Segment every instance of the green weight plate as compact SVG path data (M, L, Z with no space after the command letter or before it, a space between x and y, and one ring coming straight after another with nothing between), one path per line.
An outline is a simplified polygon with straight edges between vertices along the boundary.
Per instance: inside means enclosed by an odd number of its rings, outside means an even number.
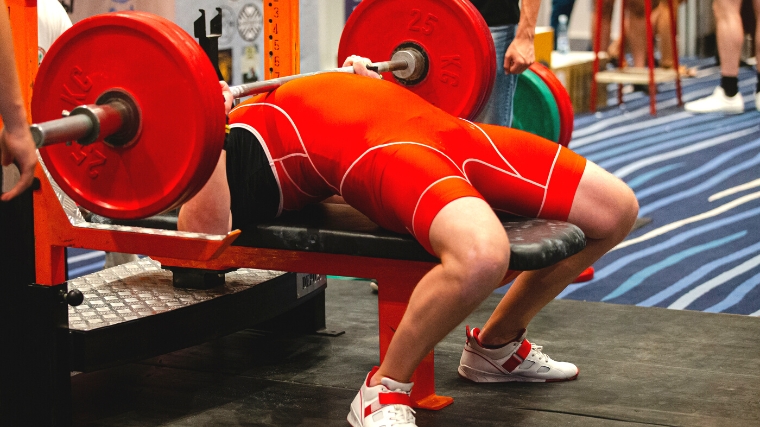
M560 114L553 93L540 77L529 69L519 75L514 101L512 127L532 133L555 142L559 142L560 128Z
M543 65L536 62L530 66L530 70L537 74L544 82L554 95L560 118L560 131L558 143L563 146L567 147L571 139L574 126L574 114L571 100L567 91L560 81L550 69Z

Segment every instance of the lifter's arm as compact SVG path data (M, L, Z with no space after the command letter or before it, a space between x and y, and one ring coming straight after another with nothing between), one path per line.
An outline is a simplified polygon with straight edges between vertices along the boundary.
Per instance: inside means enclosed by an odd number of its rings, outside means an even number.
M211 177L201 190L180 209L177 227L181 231L185 231L215 234L227 234L231 229L232 219L230 209L230 194L226 174L226 151L222 151L216 167Z
M208 181L200 191L180 209L178 221L178 230L214 234L227 234L231 229L232 220L230 208L230 193L226 173L226 152L223 149L214 171ZM228 115L232 105L233 97L226 82L220 82L225 105L225 111Z

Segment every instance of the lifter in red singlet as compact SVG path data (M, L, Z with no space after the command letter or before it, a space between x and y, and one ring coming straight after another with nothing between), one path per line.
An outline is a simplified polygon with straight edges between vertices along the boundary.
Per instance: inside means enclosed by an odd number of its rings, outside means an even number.
M255 97L230 112L230 134L216 170L202 191L181 208L179 229L224 234L233 227L338 195L380 225L391 230L411 233L425 248L441 260L417 285L380 368L370 373L351 407L348 419L353 426L415 426L408 398L411 375L424 356L501 284L509 265L509 240L493 210L502 210L527 216L565 220L579 226L588 238L585 250L546 269L521 273L483 328L466 331L467 339L458 374L477 382L534 381L562 381L575 379L579 373L574 364L554 361L524 338L529 321L573 280L629 233L639 210L634 194L623 182L564 147L520 131L473 123L451 116L403 88L381 80L340 73L333 73L293 80L273 92ZM359 74L367 74L363 60L349 59Z

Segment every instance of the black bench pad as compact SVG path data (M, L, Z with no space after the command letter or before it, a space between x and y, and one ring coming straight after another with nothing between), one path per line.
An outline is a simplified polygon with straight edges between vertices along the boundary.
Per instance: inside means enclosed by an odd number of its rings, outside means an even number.
M431 255L410 235L391 232L380 227L349 205L323 203L312 205L301 211L286 214L275 220L245 227L232 245L283 250L312 252L414 261L436 262L437 258ZM582 250L585 246L585 236L577 226L560 221L501 216L501 220L508 234L511 245L510 270L537 270L554 264ZM176 216L165 215L134 221L113 221L93 215L92 222L111 223L123 225L176 229Z
M323 203L310 206L299 212L284 215L275 221L260 224L244 229L233 245L285 250L302 251L416 261L436 262L437 258L428 253L411 235L395 233L381 228L355 209L347 205ZM582 250L585 246L585 236L577 226L565 222L515 217L501 217L510 240L511 248L510 270L535 270L549 266Z

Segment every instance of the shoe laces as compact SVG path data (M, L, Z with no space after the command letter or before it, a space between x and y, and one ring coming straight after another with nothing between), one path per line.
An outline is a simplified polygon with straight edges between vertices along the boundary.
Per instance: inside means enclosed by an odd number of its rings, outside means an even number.
M414 417L415 411L408 405L400 403L391 403L382 407L382 412L388 419L392 423L389 425L394 426L398 425L403 426L416 426ZM394 386L393 381L391 381L387 378L383 378L381 382L383 389L391 393L396 393L408 396L410 395L410 390L405 390L401 388L393 388Z
M543 348L543 346L531 343L531 355L537 359L541 362L550 362L552 359L546 354L542 352Z
M409 406L396 404L397 405L391 405L387 407L386 412L390 420L396 423L408 423L415 424L415 418L413 414L417 413L411 408Z

